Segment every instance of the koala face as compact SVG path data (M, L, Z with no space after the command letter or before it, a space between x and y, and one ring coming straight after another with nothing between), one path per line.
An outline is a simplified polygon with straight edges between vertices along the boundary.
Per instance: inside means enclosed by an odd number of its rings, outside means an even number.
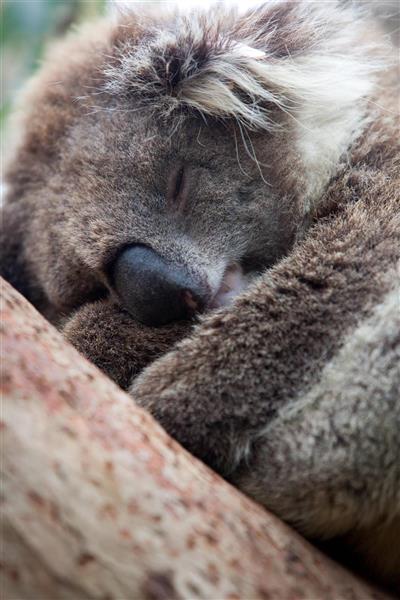
M23 243L24 267L56 312L65 313L94 297L110 295L125 306L135 319L155 326L229 303L258 273L275 262L289 250L317 202L363 119L361 99L369 89L369 77L354 79L356 57L343 58L341 29L346 25L346 15L328 21L324 12L308 3L272 2L244 17L229 11L183 17L173 14L141 21L138 15L130 15L117 24L107 23L66 42L33 84L23 144L7 178L27 222ZM304 44L293 33L292 22L301 23L304 10L313 10L319 26L303 33ZM337 39L336 60L332 60L332 39Z
M63 207L62 243L112 293L117 295L134 317L149 324L158 324L186 316L192 312L224 305L245 286L250 276L276 261L291 245L294 233L293 202L288 202L265 180L266 164L274 158L265 146L265 138L249 140L258 160L246 154L234 128L220 124L207 127L201 119L188 119L173 132L170 124L156 122L149 111L109 111L79 120L69 137L61 177L68 190Z

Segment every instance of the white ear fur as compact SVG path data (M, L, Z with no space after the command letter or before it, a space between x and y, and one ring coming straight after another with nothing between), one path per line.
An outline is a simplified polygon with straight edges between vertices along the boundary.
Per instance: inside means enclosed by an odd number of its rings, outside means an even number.
M316 54L298 58L287 64L273 67L269 77L278 85L293 90L293 96L299 100L289 107L288 113L295 122L295 142L300 159L304 165L306 186L304 193L306 201L305 211L309 210L319 197L330 179L337 169L339 161L354 140L360 135L366 124L366 103L375 86L375 76L381 65L375 61L355 56L327 55Z

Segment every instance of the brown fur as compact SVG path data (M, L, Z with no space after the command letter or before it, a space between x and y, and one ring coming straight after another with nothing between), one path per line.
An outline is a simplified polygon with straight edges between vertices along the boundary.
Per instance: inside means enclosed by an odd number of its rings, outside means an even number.
M132 381L145 366L169 350L172 344L188 334L191 325L186 322L179 322L159 328L150 328L135 322L119 305L109 301L99 301L84 305L73 317L69 318L63 329L63 333L72 344L83 354L87 356L103 371L123 388L127 389Z
M231 114L196 111L188 100L187 87L219 58L236 61L235 51L242 52L237 69L257 67L258 63L247 63L249 39L254 50L267 49L264 59L272 68L325 50L324 44L337 41L339 56L350 39L339 35L352 25L348 14L336 13L337 22L309 3L285 3L241 16L223 13L207 28L207 16L200 19L204 32L196 42L186 35L157 55L157 32L181 33L173 14L142 21L124 16L118 28L106 21L62 43L33 82L24 98L23 136L6 176L10 189L3 212L2 235L3 274L65 332L66 337L155 416L188 449L309 536L318 539L341 538L387 582L395 581L400 565L389 535L400 514L400 449L394 432L400 421L396 363L398 349L393 312L382 310L396 282L396 265L400 257L398 109L397 72L382 69L376 95L359 101L363 123L333 167L318 162L323 145L304 162L309 146L295 146L302 134L296 110L302 94L284 94L280 83L266 90L276 94L269 104L227 81L248 118L265 118L262 131ZM124 310L110 280L110 266L120 248L137 242L148 244L168 260L200 278L217 269L219 258L238 262L261 276L231 307L203 317L194 332L132 382L137 374L189 332L192 323L173 324L156 330L137 324ZM342 351L363 356L363 327L371 332L371 344L363 364L346 360L342 371L353 385L324 388L343 363ZM169 174L183 163L189 192L185 205L175 206L169 200ZM151 67L134 52L151 48ZM377 373L374 383L363 374L364 363ZM332 397L329 410L313 404ZM346 420L336 423L343 402ZM345 52L364 55L360 48L350 47ZM365 50L367 65L376 59ZM362 436L366 417L367 445ZM226 74L225 62L216 75ZM386 551L387 561L375 560ZM282 111L284 95L289 108ZM137 84L148 86L141 94Z

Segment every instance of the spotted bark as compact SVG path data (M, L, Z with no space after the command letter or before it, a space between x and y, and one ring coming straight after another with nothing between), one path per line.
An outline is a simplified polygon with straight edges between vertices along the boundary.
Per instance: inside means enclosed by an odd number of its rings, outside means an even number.
M195 459L166 434L154 420L74 349L8 284L2 283L2 412L1 416L2 448L2 597L7 600L116 599L164 600L198 598L210 599L360 599L385 597L331 561L276 518L248 499Z

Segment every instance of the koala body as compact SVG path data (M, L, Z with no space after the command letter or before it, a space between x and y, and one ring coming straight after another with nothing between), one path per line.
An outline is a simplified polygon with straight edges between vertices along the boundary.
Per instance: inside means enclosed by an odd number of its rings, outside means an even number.
M398 260L400 256L396 70L385 62L394 50L383 44L379 32L360 14L332 3L272 2L245 14L217 7L206 13L128 14L87 27L55 48L25 94L22 138L7 174L9 191L3 211L2 248L4 276L65 332L66 337L156 416L180 442L230 480L313 539L341 541L388 582L394 583L400 570L400 553L391 540L400 529L399 359ZM133 380L142 369L184 336L184 340ZM204 312L199 325L191 333L191 316Z

